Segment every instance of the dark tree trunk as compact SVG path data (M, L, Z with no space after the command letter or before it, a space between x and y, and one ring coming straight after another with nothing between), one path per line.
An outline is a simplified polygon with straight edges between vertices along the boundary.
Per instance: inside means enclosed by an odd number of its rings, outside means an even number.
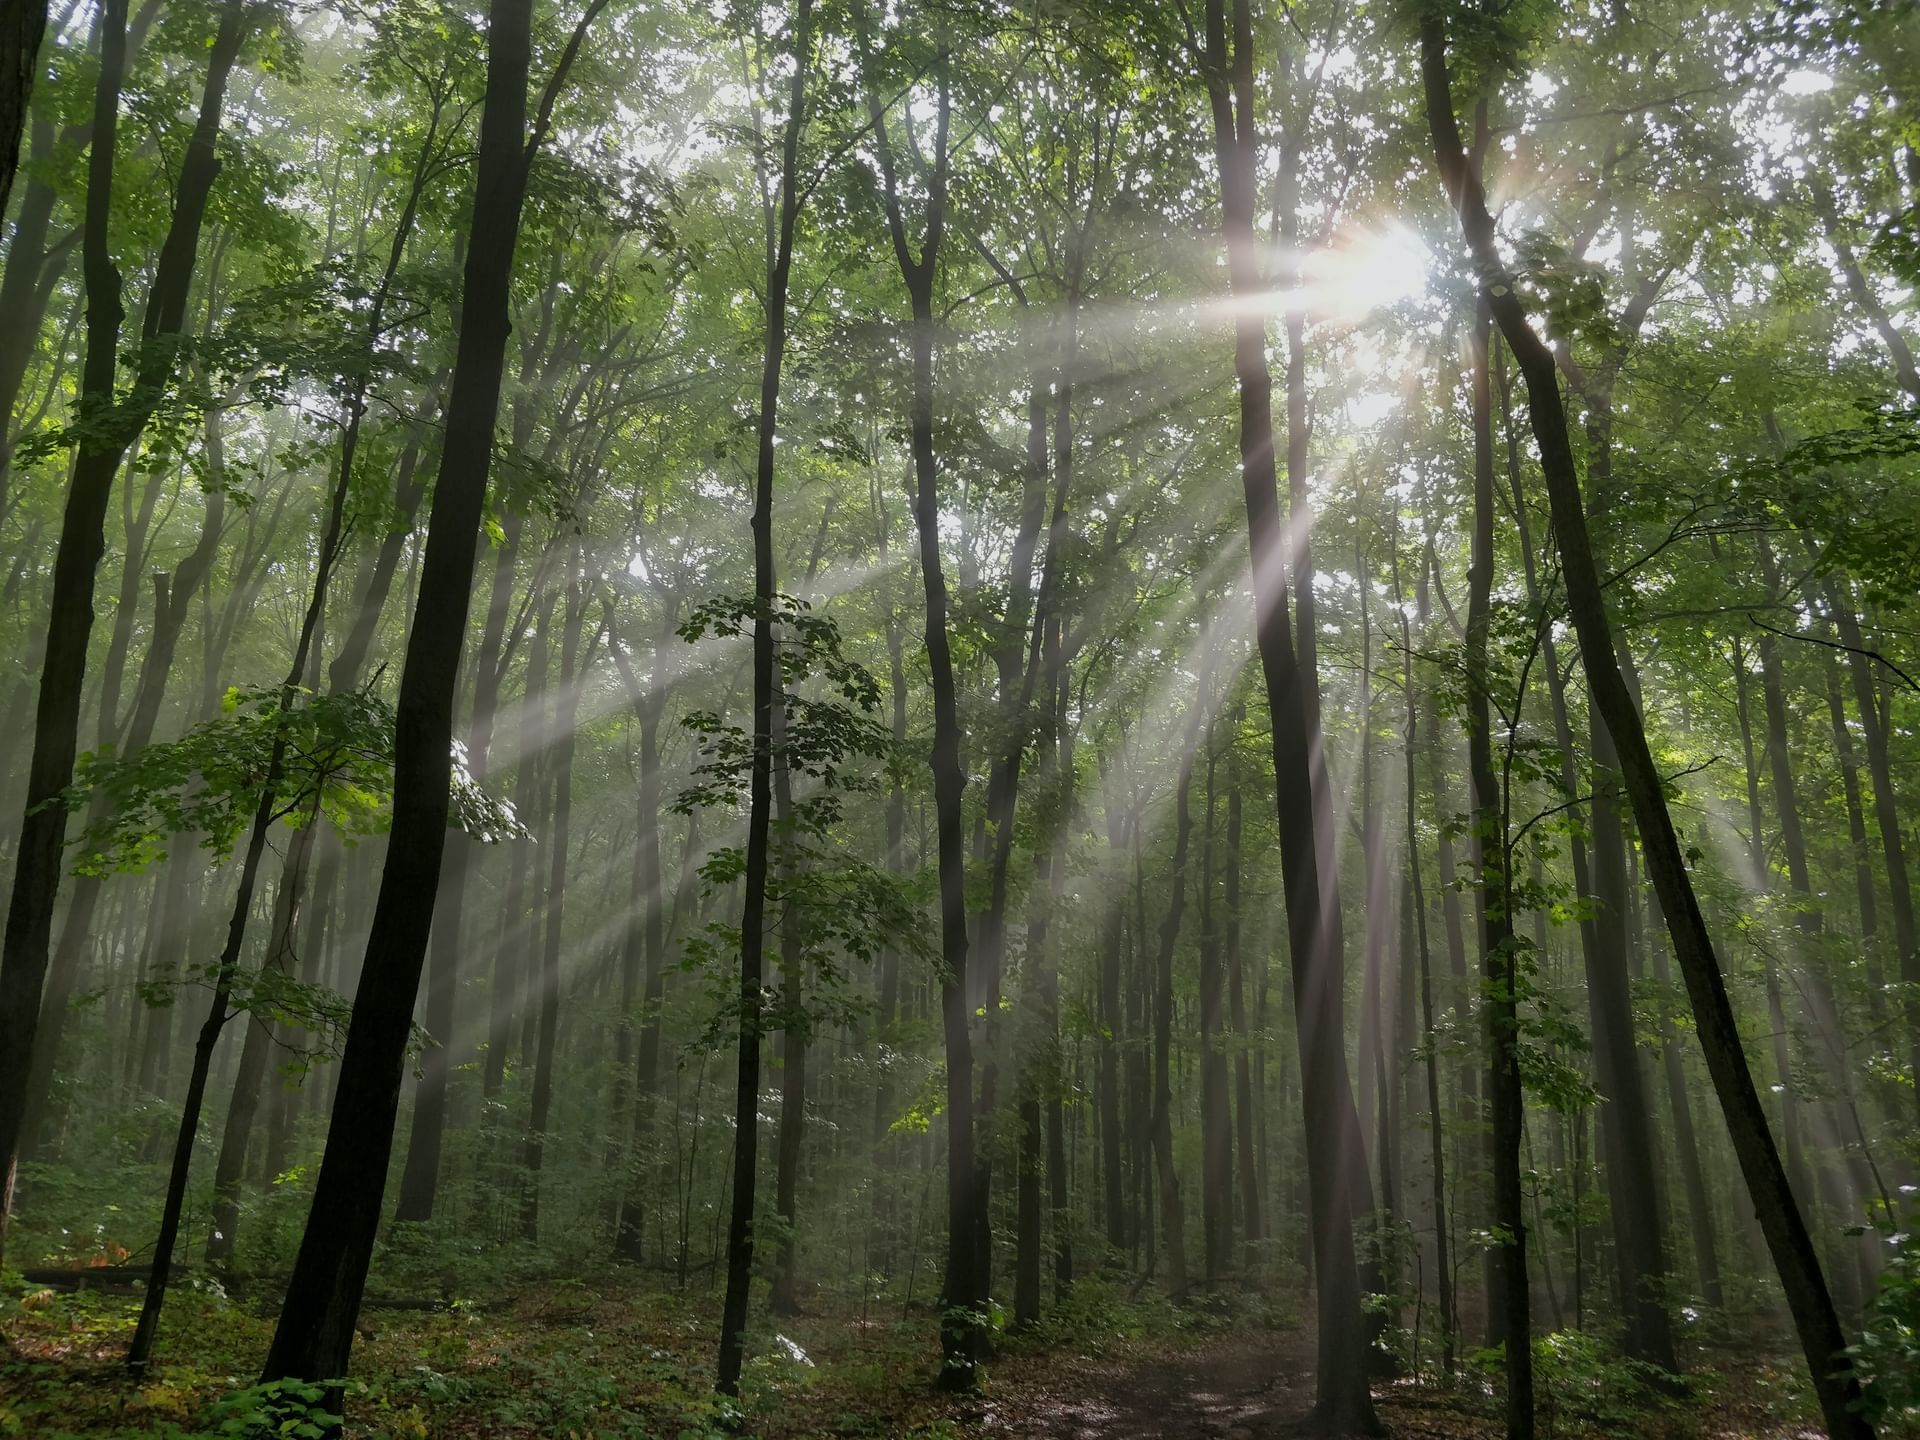
M640 721L639 785L636 824L638 828L629 893L630 906L623 943L624 984L638 989L638 1012L630 1005L624 1023L639 1026L635 1055L635 1107L630 1156L618 1216L615 1241L615 1257L633 1264L643 1259L648 1175L658 1101L661 1008L664 992L663 876L661 863L659 726L665 705L662 664L656 647L650 690L643 690L627 670L617 642L612 649Z
M1419 842L1417 769L1419 700L1413 664L1413 632L1406 613L1400 580L1399 549L1395 544L1393 571L1395 606L1400 615L1405 711L1404 729L1406 886L1402 904L1414 932L1428 1126L1431 1194L1443 1370L1450 1375L1454 1368L1457 1318L1450 1233L1448 1227L1445 1127L1442 1114L1432 970ZM1421 586L1419 612L1423 633L1427 618L1425 585Z
M155 592L153 620L137 684L134 706L116 752L128 757L150 744L187 610L187 599L204 577L215 558L225 506L218 494L208 499L200 541L172 575L156 574L151 578ZM38 1118L44 1114L60 1041L92 936L93 919L106 884L103 877L89 875L77 878L59 941L47 976L28 1084L27 1110L21 1138L21 1158L28 1158L37 1139ZM104 791L90 805L89 823L104 813Z
M727 1276L716 1384L722 1394L738 1393L751 1288L761 1054L762 1002L771 809L772 731L776 694L773 517L777 411L787 332L787 297L800 196L797 186L798 152L812 42L812 0L798 0L794 28L794 64L783 142L777 235L768 235L766 328L759 414L755 509L752 519L755 561L755 609L752 641L753 733L741 938L733 1183L727 1246Z
M231 1099L223 1125L221 1145L214 1173L214 1200L205 1257L211 1266L230 1266L235 1251L247 1152L270 1066L274 1023L268 1016L249 1016L240 1059L234 1074ZM293 934L299 920L305 871L320 818L315 814L289 838L286 859L274 901L272 931L261 973L285 976L293 962Z
M1183 1200L1173 1152L1171 1070L1171 1042L1174 1002L1174 957L1186 904L1187 864L1192 828L1189 800L1194 768L1212 685L1214 636L1204 629L1197 640L1202 652L1198 690L1189 703L1174 801L1174 844L1167 884L1168 904L1160 926L1152 976L1153 1083L1150 1137L1159 1184L1158 1195L1165 1248L1168 1291L1176 1301L1184 1299L1188 1285Z
M946 1055L948 1238L943 1296L941 1388L962 1391L973 1390L988 1344L981 1279L975 1162L972 1040L969 1028L968 950L960 724L948 629L948 592L941 558L938 466L934 446L934 282L945 229L951 104L945 52L937 60L937 108L920 253L916 258L907 232L895 158L883 102L871 79L864 88L883 182L883 200L890 238L911 306L909 427L915 482L913 506L926 604L925 633L934 710L932 754L941 927L941 1005ZM865 60L870 41L862 11L860 45Z
M1816 1253L1786 1178L1744 1055L1735 1018L1638 711L1621 671L1591 541L1552 354L1534 331L1496 249L1494 224L1479 183L1468 168L1450 91L1444 18L1435 10L1421 20L1422 77L1438 168L1477 264L1484 293L1527 382L1530 414L1547 486L1570 611L1592 700L1616 743L1625 787L1685 981L1709 1069L1795 1321L1827 1428L1834 1439L1871 1436L1872 1427L1860 1412L1861 1388Z
M145 1374L167 1292L213 1053L226 1023L258 877L270 830L277 817L305 810L307 825L318 824L325 775L298 777L304 784L291 798L280 796L289 745L284 728L275 733L255 809L207 1012L198 1032L142 1308L126 1361L135 1377ZM325 610L330 578L339 554L352 478L352 443L344 446L317 555L313 585L289 667L277 697L276 718L283 722L295 706ZM231 1255L230 1231L238 1213L234 1203L245 1137L251 1128L268 1059L264 1017L254 1017L238 1080L222 1151L233 1156L224 1190L216 1188L216 1224L223 1214L229 1231L222 1255ZM278 947L266 964L283 971L289 959L288 943L298 916L299 887L283 888L275 930ZM222 23L221 40L234 31L224 51L216 40L215 65L230 67L244 33L242 19L252 12L237 2ZM218 128L217 115L206 131L209 145Z
M38 54L47 23L48 11L46 0L11 0L0 19L0 214L5 212L17 168L20 143L25 126L33 81L38 68Z
M209 1263L227 1264L234 1253L239 1215L238 1195L274 1039L272 1024L257 1018L248 1027L216 1166L214 1223L207 1250ZM344 398L347 417L337 464L339 486L347 487L354 472L386 311L426 182L438 114L415 165L412 188L395 232L384 274L370 302L359 371ZM294 960L293 932L299 921L309 862L321 822L317 815L290 839L276 895L273 931L265 964L285 975ZM315 613L313 633L306 639L310 667L304 683L317 687L325 613L324 602ZM330 674L337 694L340 679L351 679L361 663L359 655L338 658ZM324 571L316 578L316 592L324 598L332 576ZM335 536L326 563L328 571L337 560L340 540ZM370 587L367 598L377 615L378 604ZM429 1054L426 1064L433 1065L438 1057Z
M1128 1142L1122 1121L1122 1054L1128 1039L1125 999L1123 995L1125 912L1123 895L1116 895L1109 907L1103 927L1097 981L1099 1036L1096 1094L1100 1133L1103 1206L1108 1250L1115 1259L1124 1255L1131 1243L1125 1169ZM1128 842L1120 799L1102 754L1100 765L1103 805L1107 828L1109 866L1123 866Z
M104 520L115 474L160 401L173 368L209 193L220 169L216 148L228 80L253 12L236 0L224 9L208 57L207 79L195 128L181 160L173 196L173 215L153 270L133 388L116 401L117 358L124 315L121 276L108 246L121 90L126 63L126 0L107 0L100 24L102 49L96 87L83 242L88 337L78 413L86 425L76 450L55 564L28 782L4 941L0 946L0 1244L4 1240L49 950L53 912L62 874L67 810L51 801L72 779L93 609L96 570L104 548ZM12 166L17 131L6 150L6 165Z
M527 87L531 61L531 0L493 0L489 22L487 83L458 340L440 469L399 691L393 817L385 865L338 1076L335 1107L306 1228L263 1372L265 1379L335 1380L345 1374L387 1177L409 1033L430 931L449 814L453 704L493 447L510 319L510 280L529 168L545 132L553 103L601 1L590 2L542 96L534 134L527 135Z
M1663 1067L1677 1152L1686 1196L1695 1266L1704 1299L1717 1310L1724 1306L1713 1206L1695 1129L1681 1049L1664 998L1660 1010ZM1658 933L1649 933L1651 971L1663 997L1672 982L1663 938ZM1659 918L1657 897L1648 897L1655 919Z

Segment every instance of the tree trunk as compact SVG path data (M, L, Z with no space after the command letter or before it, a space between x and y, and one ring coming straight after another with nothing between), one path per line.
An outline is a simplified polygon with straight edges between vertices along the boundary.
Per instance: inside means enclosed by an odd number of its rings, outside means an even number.
M121 91L126 63L126 0L107 0L100 24L102 47L96 86L83 244L88 334L79 409L82 421L55 564L29 774L4 942L0 942L0 1245L10 1213L17 1155L46 970L53 912L63 870L67 807L51 802L72 780L98 564L105 546L104 521L115 474L164 394L174 363L209 193L221 166L216 150L228 79L254 13L237 0L225 6L208 57L207 77L196 125L180 163L173 196L173 215L153 270L134 385L125 399L115 398L123 310L121 276L108 247ZM12 166L17 132L6 145L6 165Z
M305 778L312 792L299 791L283 811L279 792L289 747L285 728L276 731L262 781L208 1009L197 1038L142 1308L127 1358L127 1369L138 1378L148 1365L168 1287L203 1103L216 1045L225 1026L260 867L271 826L283 814L307 810L307 825L319 824L324 774ZM289 667L277 698L275 717L282 725L295 706L325 610L331 574L339 555L352 479L352 443L344 444L316 559L314 580ZM254 1029L236 1086L222 1152L234 1156L224 1189L216 1187L216 1224L224 1217L227 1232L222 1251L229 1256L245 1137L251 1128L268 1057L264 1021L254 1016ZM266 964L282 972L290 958L289 943L298 912L299 886L283 887L275 928L276 950ZM238 2L221 28L240 30L244 6ZM241 41L236 33L226 54L229 67ZM207 134L217 134L217 119Z
M1861 1391L1817 1256L1786 1178L1744 1056L1736 1022L1640 717L1619 666L1601 580L1591 546L1553 356L1534 331L1497 252L1494 223L1476 177L1469 172L1450 93L1444 18L1435 10L1421 19L1422 76L1437 165L1478 266L1483 293L1518 362L1528 388L1530 417L1540 451L1573 626L1578 637L1590 695L1618 749L1624 783L1687 987L1703 1049L1796 1324L1829 1433L1836 1440L1873 1433L1860 1411Z
M915 257L906 227L896 164L883 102L870 79L864 88L883 184L883 200L889 234L911 307L909 428L915 483L913 506L926 604L925 637L934 707L932 755L941 928L941 1005L946 1055L948 1234L943 1300L941 1389L971 1392L989 1343L978 1243L979 1223L975 1160L972 1039L969 1029L968 948L960 724L948 629L949 602L940 546L939 474L934 445L934 285L946 218L951 96L946 53L936 58L936 113L920 255ZM859 12L861 57L868 59L867 15Z
M576 544L571 556L562 637L559 683L554 696L550 735L551 752L552 820L547 841L550 849L541 965L538 977L538 1025L529 1126L523 1152L524 1182L520 1218L521 1236L530 1244L538 1242L541 1177L550 1117L562 978L562 949L572 804L572 774L579 693L580 647L585 608L581 579L581 557ZM429 995L429 1024L451 1022L454 975L452 964L436 966ZM444 1016L435 1016L435 992L443 990ZM443 1122L441 1113L426 1117L436 1128Z
M623 968L638 984L638 1012L629 1009L623 1023L640 1025L635 1054L635 1107L630 1154L614 1239L616 1258L635 1264L643 1258L649 1159L653 1145L658 1096L661 1008L664 991L663 876L661 863L659 726L665 703L661 660L656 646L650 693L621 670L640 721L639 788L636 816L637 833L623 946ZM612 648L617 663L624 664L617 642Z
M1153 973L1153 1089L1150 1135L1159 1186L1158 1194L1166 1253L1168 1292L1175 1301L1184 1300L1188 1286L1183 1201L1172 1145L1171 1040L1174 1003L1173 963L1186 901L1186 868L1192 828L1189 800L1195 763L1212 686L1215 637L1204 629L1198 640L1202 655L1198 690L1189 704L1174 801L1174 845L1167 884L1168 902L1159 930Z
M777 412L787 333L787 299L795 230L801 198L797 186L798 154L812 44L812 0L799 0L795 11L793 68L783 140L777 235L768 234L765 338L759 411L755 509L751 520L755 560L755 605L752 641L753 733L741 938L733 1183L727 1247L727 1279L716 1382L720 1394L738 1394L751 1289L761 1055L762 997L769 858L773 724L777 683L773 611L777 592L773 540Z
M531 61L531 0L495 0L489 14L487 83L459 332L440 469L399 691L393 817L385 865L339 1073L334 1111L307 1224L263 1374L265 1379L335 1380L344 1375L380 1213L414 1007L430 931L448 818L453 703L470 599L473 565L491 461L508 333L511 274L529 166L545 134L551 108L601 0L590 2L542 96L535 132L526 134L527 87Z
M797 1278L797 1195L806 1124L807 1070L811 1021L807 1012L800 921L790 900L783 907L779 924L782 990L780 1002L781 1106L776 1137L776 1211L781 1223L770 1307L776 1315L789 1316L800 1314ZM791 772L787 749L785 697L776 679L770 739L776 816L785 835L791 836L794 820ZM791 876L791 861L782 861L787 873Z
M1469 764L1474 800L1475 852L1483 917L1489 1076L1493 1227L1491 1300L1498 1295L1499 1334L1505 1348L1507 1388L1506 1429L1510 1440L1524 1440L1535 1433L1526 1221L1521 1171L1524 1101L1520 1068L1519 998L1522 980L1522 952L1513 925L1512 849L1504 795L1494 766L1489 655L1490 606L1494 567L1494 464L1491 417L1490 312L1482 302L1476 306L1472 330L1473 520L1465 646ZM1485 103L1476 110L1478 131L1485 132Z
M1250 1271L1254 1268L1265 1232L1254 1132L1254 1088L1251 1058L1254 1041L1248 1022L1242 943L1241 902L1243 831L1243 800L1237 743L1229 762L1229 790L1224 891L1229 1019L1234 1045L1234 1147L1236 1151L1245 1266ZM1244 710L1237 705L1231 715L1234 742L1244 724Z
M1255 633L1271 720L1271 737L1306 1129L1310 1218L1318 1296L1317 1396L1309 1425L1328 1434L1378 1433L1366 1376L1368 1325L1362 1309L1353 1230L1358 1127L1344 1051L1343 938L1336 876L1321 864L1319 827L1328 821L1313 778L1318 742L1311 665L1296 649L1286 593L1287 541L1280 517L1263 308L1243 304L1235 316L1235 367L1239 396L1239 443L1255 602ZM1250 298L1268 290L1254 235L1255 125L1252 18L1249 0L1232 0L1232 54L1229 62L1227 0L1207 0L1205 69L1221 188L1229 280L1235 295ZM1304 444L1304 424L1290 424L1290 436Z
M18 0L6 7L4 20L0 22L0 214L5 212L17 167L20 141L25 127L32 84L39 67L38 55L48 16L47 0Z
M1592 843L1592 920L1581 929L1587 972L1596 1087L1605 1099L1598 1112L1614 1246L1618 1297L1626 1322L1624 1350L1631 1357L1673 1373L1678 1367L1664 1289L1668 1270L1664 1183L1653 1156L1650 1103L1636 1039L1630 992L1627 927L1631 912L1627 863L1627 838L1618 806L1619 778L1614 739L1596 711L1589 713L1594 775L1588 819ZM1597 521L1611 505L1612 381L1596 376L1589 397L1588 513ZM1625 635L1615 631L1615 645L1624 667L1633 664Z
M200 541L172 575L156 574L151 578L155 592L153 621L137 684L134 706L117 754L133 756L150 744L187 610L186 599L205 576L217 552L224 507L223 496L209 496ZM83 876L76 879L58 947L48 972L28 1082L27 1110L21 1137L21 1157L29 1158L37 1139L38 1118L44 1113L59 1045L92 935L93 919L106 882L103 876ZM106 800L104 791L90 803L88 824L103 814Z
M1400 644L1403 657L1405 808L1406 887L1402 903L1414 931L1426 1101L1428 1113L1430 1182L1443 1369L1449 1375L1454 1370L1457 1317L1450 1233L1448 1227L1445 1128L1442 1114L1432 970L1419 842L1417 769L1419 700L1414 669L1413 631L1404 606L1397 538L1393 548L1393 581L1395 608L1400 617ZM1419 586L1418 617L1423 635L1428 621L1425 584Z
M1899 976L1906 991L1905 1012L1910 1048L1910 1073L1916 1078L1915 1101L1920 1105L1920 941L1893 776L1888 725L1880 712L1872 660L1866 654L1864 637L1849 596L1838 580L1828 580L1828 599L1839 640L1849 648L1848 664L1865 745L1877 826L1880 832Z
M1233 1228L1232 1143L1228 1062L1225 1050L1226 965L1215 902L1215 845L1218 768L1213 719L1209 717L1207 728L1206 796L1202 837L1198 1003L1200 1030L1200 1110L1202 1157L1202 1218L1204 1273L1209 1290L1219 1285L1229 1264Z

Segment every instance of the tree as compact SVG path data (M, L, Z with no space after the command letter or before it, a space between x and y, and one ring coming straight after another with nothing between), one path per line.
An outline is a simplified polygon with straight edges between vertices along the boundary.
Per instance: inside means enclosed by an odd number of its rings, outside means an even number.
M508 291L530 169L552 125L554 108L587 33L606 0L590 0L542 92L528 132L526 91L531 63L532 0L498 0L489 13L487 87L462 296L462 324L447 409L447 429L398 702L392 835L341 1067L334 1112L308 1223L264 1370L264 1379L330 1380L344 1374L370 1258L388 1164L413 1003L423 965L446 835L452 747L452 709L509 329Z
M10 1209L66 830L66 809L55 801L72 777L93 612L95 575L104 546L105 515L117 469L164 398L175 366L209 196L221 168L216 149L228 83L241 47L260 16L245 0L225 4L207 54L207 71L198 117L175 183L173 213L149 285L133 384L124 399L116 393L122 318L122 277L110 251L109 231L127 31L125 0L110 0L103 12L82 246L87 302L87 352L79 420L69 438L76 452L61 529L35 719L33 751L0 969L0 1242ZM0 151L11 161L13 147L0 132Z
M1358 1129L1343 1048L1342 952L1336 883L1321 873L1312 762L1316 741L1312 707L1291 632L1286 592L1288 554L1279 512L1264 315L1243 305L1235 317L1235 370L1239 393L1239 452L1252 567L1256 638L1272 725L1272 746L1307 1136L1310 1206L1318 1312L1317 1396L1309 1425L1330 1435L1379 1432L1366 1382L1366 1340L1354 1246L1350 1147ZM1254 235L1253 30L1249 0L1233 0L1230 32L1226 0L1209 0L1205 13L1204 64L1218 167L1230 286L1235 294L1247 298L1262 291Z
M813 43L811 0L799 0L793 21L793 66L779 172L777 221L770 205L765 295L766 327L759 406L754 518L753 723L748 827L741 920L733 1200L728 1232L727 1279L716 1387L722 1394L737 1394L743 1357L752 1272L760 1068L763 969L769 861L775 694L775 576L773 538L778 407L787 328L787 300L800 204L799 153Z
M1461 222L1486 302L1515 356L1528 388L1530 416L1549 493L1567 598L1591 698L1619 749L1624 785L1646 850L1646 864L1664 910L1714 1084L1768 1244L1783 1283L1830 1436L1868 1436L1872 1429L1861 1413L1859 1380L1845 1354L1846 1339L1751 1079L1722 977L1640 717L1615 656L1606 603L1590 544L1552 354L1534 330L1495 245L1495 227L1481 186L1466 164L1448 76L1446 17L1437 7L1422 15L1420 33L1423 88L1438 172Z

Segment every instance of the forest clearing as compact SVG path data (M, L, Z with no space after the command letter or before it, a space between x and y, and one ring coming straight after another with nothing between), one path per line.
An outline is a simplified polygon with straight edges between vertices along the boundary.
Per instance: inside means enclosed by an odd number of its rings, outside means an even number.
M0 1436L713 1438L1886 1437L1920 1434L1920 367L1920 6L1898 0L0 0L0 984Z

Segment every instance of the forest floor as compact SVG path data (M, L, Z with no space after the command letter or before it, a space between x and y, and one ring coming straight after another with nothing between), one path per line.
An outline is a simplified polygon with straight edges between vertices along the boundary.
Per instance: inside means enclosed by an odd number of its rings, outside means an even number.
M954 1399L932 1389L937 1330L933 1315L860 1305L756 1326L738 1413L721 1410L709 1390L718 1295L663 1293L617 1275L594 1281L526 1285L511 1302L436 1312L373 1309L366 1313L347 1399L348 1436L400 1440L554 1437L558 1440L828 1440L1263 1440L1289 1434L1313 1398L1312 1326L1266 1305L1179 1310L1152 1299L1129 1305L1117 1287L1086 1281L1069 1313L1035 1335L1005 1339L978 1396ZM154 1368L142 1382L129 1379L120 1362L139 1304L134 1295L33 1289L0 1297L0 1437L247 1437L274 1434L252 1381L270 1335L272 1304L187 1285L171 1299ZM1786 1362L1700 1353L1688 1396L1668 1401L1637 1391L1618 1369L1584 1351L1542 1365L1541 1440L1632 1434L1664 1438L1809 1436L1803 1389ZM1499 1436L1496 1384L1477 1371L1471 1379L1381 1382L1374 1391L1382 1419L1395 1437Z

